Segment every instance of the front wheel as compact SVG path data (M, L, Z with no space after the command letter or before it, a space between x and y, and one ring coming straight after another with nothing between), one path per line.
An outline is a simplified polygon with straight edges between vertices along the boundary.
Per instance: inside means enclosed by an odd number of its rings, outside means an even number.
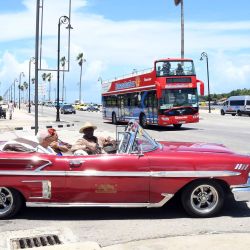
M176 129L180 129L182 125L183 124L173 124L173 127Z
M117 118L115 113L113 113L112 116L112 124L116 125L117 123Z
M242 112L239 110L238 109L237 114L238 116L242 116Z
M15 215L21 208L22 204L22 200L21 196L17 191L4 187L0 187L0 219L4 219L9 218Z
M225 115L225 111L223 110L221 110L221 115Z
M182 203L183 207L188 214L193 217L210 217L216 215L220 211L223 206L224 202L224 192L222 188L219 184L214 181L209 180L203 181L197 181L192 183L185 188L182 193L181 198Z

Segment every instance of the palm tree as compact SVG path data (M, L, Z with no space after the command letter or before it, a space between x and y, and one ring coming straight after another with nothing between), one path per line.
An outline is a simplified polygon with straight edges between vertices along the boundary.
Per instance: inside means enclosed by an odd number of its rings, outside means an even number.
M44 85L46 86L47 75L48 74L44 73L40 76L42 76L42 80L44 81ZM50 91L49 93L49 99L50 97ZM43 89L43 88L42 87L42 89ZM43 94L44 96L44 93Z
M48 80L49 84L48 99L50 102L51 100L51 94L50 96L51 92L51 84L52 74L51 73L45 74L47 73L43 73L42 76L42 78L46 85L46 81Z
M20 91L24 91L24 86L19 84L18 86L19 92L19 106L20 104L21 96L20 98L21 94L20 96Z
M62 103L64 100L64 72L66 61L66 57L64 56L60 59L61 65L63 68L63 79L62 94Z
M82 74L82 70L83 62L86 62L86 59L84 59L83 54L84 53L79 53L76 59L77 60L80 67L80 75L79 90L79 100L80 104L82 102L81 91L81 86Z
M25 81L23 84L23 90L26 90L26 101L27 99L27 95L28 83Z
M174 0L176 6L180 4L181 2L181 58L184 58L184 12L183 1L185 0Z
M51 86L52 74L50 73L47 74L47 78L49 85L49 101L51 101Z

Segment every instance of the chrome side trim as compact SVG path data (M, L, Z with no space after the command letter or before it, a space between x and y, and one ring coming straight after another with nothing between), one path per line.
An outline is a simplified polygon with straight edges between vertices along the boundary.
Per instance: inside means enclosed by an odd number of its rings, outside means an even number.
M247 170L247 169L249 165L250 164L236 164L235 169L238 170Z
M47 160L40 159L42 160L46 162L48 162L42 165L38 168L34 171L36 172L39 172L46 167L52 164L51 161Z
M163 193L162 196L164 196L164 197L160 202L156 203L151 203L146 207L150 208L157 207L161 207L171 199L174 195L174 194Z
M203 178L207 177L211 178L215 177L236 176L241 175L241 172L231 171L147 171L149 172L143 171L137 171L139 172L133 171L98 171L94 170L74 171L17 171L7 171L3 170L5 171L0 171L0 175L6 175L15 176L19 175L30 176L78 176L112 177L141 177L164 178L182 178L186 177Z
M216 177L233 176L237 176L242 174L240 172L230 171L157 171L155 172L151 172L151 177L173 177L171 178L178 177L211 177L209 178Z
M66 176L65 171L34 171L11 171L7 170L9 171L0 171L0 175L19 176Z
M131 207L129 208L135 207L133 208L140 207L145 207L150 208L159 207L163 206L166 202L174 196L173 194L165 194L161 194L165 197L159 202L157 203L59 203L51 202L53 203L47 202L26 202L26 206L29 207L117 207L115 208L124 207Z
M42 196L38 197L32 196L28 198L37 199L50 199L51 197L51 181L45 180L28 180L26 181L21 181L24 183L41 183L42 192Z

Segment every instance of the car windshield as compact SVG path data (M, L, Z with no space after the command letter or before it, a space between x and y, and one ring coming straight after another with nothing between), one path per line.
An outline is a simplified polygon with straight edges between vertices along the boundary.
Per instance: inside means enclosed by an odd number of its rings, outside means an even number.
M72 105L65 105L62 107L67 108L72 108Z
M159 143L158 143L150 137L144 129L136 122L132 120L128 124L125 130L125 132L121 133L120 141L118 151L118 153L142 153L152 151L158 148L159 147Z
M185 89L166 89L162 91L162 96L160 100L159 99L160 109L169 109L175 107L189 106L194 107L198 107L198 99L197 90L193 88L189 88Z

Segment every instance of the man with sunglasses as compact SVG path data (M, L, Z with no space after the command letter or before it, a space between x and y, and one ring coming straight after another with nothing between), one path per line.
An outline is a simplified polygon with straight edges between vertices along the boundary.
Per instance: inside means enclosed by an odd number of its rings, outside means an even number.
M37 135L37 139L39 144L36 148L36 151L42 153L54 155L56 155L56 153L50 146L51 142L54 141L54 137L47 131L49 130L41 130Z

